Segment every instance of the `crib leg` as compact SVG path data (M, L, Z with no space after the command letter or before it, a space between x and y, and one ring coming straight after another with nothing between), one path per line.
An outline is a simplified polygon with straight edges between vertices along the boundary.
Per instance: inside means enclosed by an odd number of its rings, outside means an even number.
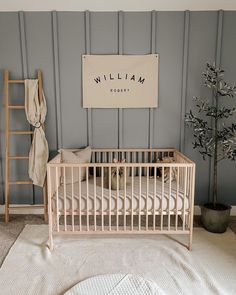
M53 237L52 233L50 233L49 238L49 249L52 251L54 247L53 242Z
M188 250L191 251L192 251L192 247L193 235L193 231L191 228L189 236Z
M52 252L53 248L53 220L54 218L53 219L53 214L50 210L49 213L49 248Z

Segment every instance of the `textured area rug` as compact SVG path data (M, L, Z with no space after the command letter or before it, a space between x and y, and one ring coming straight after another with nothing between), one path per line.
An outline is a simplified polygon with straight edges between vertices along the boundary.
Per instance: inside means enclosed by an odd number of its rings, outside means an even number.
M56 295L63 294L79 282L93 276L118 273L139 275L148 280L153 281L167 294L220 294L224 295L231 294L236 294L236 237L230 229L226 233L219 235L210 233L200 228L194 228L194 238L193 251L191 252L171 238L164 236L101 236L97 237L91 236L55 236L55 250L51 252L47 247L48 231L47 225L27 225L22 232L10 250L0 270L0 293L5 295L12 294L35 294ZM186 237L179 236L175 238L182 242Z
M23 215L20 214L16 215L11 215L10 222L7 224L5 223L3 215L0 215L0 266L1 266L11 247L27 223L28 224L44 224L44 220L42 215Z
M150 281L143 278L139 276L128 274L108 274L106 275L101 275L90 278L83 281L77 284L64 294L67 295L86 295L90 294L95 295L135 295L166 295L155 282Z

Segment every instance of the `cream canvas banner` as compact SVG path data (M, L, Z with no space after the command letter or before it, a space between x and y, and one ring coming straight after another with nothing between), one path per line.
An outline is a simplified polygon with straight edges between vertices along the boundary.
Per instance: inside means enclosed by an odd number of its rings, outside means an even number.
M157 107L158 101L158 54L151 54L149 55L83 55L83 108L150 108Z

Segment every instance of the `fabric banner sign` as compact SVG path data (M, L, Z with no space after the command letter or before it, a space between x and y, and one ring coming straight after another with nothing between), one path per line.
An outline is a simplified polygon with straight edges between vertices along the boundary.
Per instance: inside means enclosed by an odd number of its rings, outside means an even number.
M151 54L149 55L83 55L83 108L152 108L157 107L158 101L158 54Z

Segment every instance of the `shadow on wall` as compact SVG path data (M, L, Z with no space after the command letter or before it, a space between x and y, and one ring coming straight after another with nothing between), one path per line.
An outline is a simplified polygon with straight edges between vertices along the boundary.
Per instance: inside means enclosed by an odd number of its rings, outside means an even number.
M0 204L3 204L4 202L4 177L3 179L4 171L4 159L3 155L4 147L4 136L5 134L4 129L5 124L4 117L5 119L4 110L4 104L3 95L4 91L3 74L3 70L1 70L0 73L0 115L0 139L1 137L0 146Z

